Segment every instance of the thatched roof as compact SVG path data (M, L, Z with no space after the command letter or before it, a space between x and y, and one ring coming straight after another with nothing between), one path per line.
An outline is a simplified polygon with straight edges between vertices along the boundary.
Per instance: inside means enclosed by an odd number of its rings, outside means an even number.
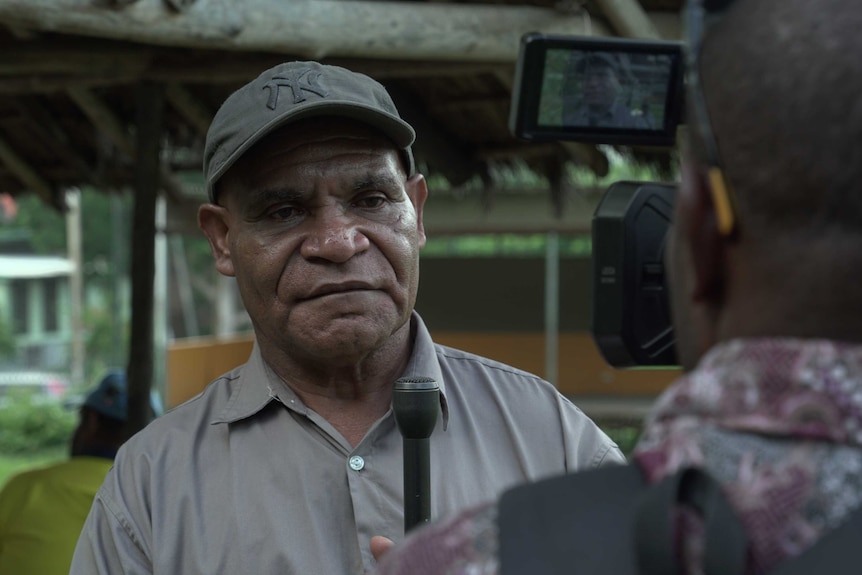
M526 31L580 34L677 37L680 0L638 0L450 2L443 1L387 2L336 0L79 0L0 0L0 192L37 194L55 206L62 207L62 192L69 187L92 184L107 191L132 187L135 167L142 85L164 94L161 186L176 203L189 193L178 173L200 170L203 135L213 114L228 94L269 66L290 59L316 59L368 73L389 87L404 117L417 128L416 158L428 175L440 175L455 186L478 176L493 186L488 167L518 160L552 179L559 177L561 163L575 161L601 173L607 162L595 146L523 143L513 138L506 127L519 37Z
M531 192L549 192L557 212L544 229L555 229L562 215L564 166L573 161L602 173L608 161L597 147L577 144L526 144L511 137L506 125L520 37L527 32L679 38L679 0L527 0L523 2L319 0L0 0L0 193L34 193L63 210L65 189L93 184L103 191L133 190L135 205L132 234L132 321L129 364L129 431L144 426L153 372L153 291L156 196L161 189L174 207L198 203L187 174L200 172L203 136L216 109L231 92L273 64L292 59L314 59L365 72L388 86L402 114L417 129L416 159L429 177L441 176L454 185L477 178L484 183L484 200L494 200L493 166L525 162L549 182L548 188ZM463 205L453 209L440 196L430 203L443 207L443 221L464 213ZM574 228L589 227L589 205L585 203ZM521 224L521 206L508 205L509 221Z

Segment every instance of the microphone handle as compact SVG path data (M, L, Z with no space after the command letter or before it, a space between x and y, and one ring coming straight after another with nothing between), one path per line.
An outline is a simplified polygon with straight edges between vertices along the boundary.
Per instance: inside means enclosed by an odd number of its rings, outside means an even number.
M430 476L430 439L415 439L403 438L404 482L404 529L406 533L415 527L428 523L431 516Z
M403 446L404 512L405 533L418 526L429 522L431 513L430 472L430 437L436 424L439 408L439 386L433 378L423 377L405 377L396 381L393 388L393 398L392 407L397 425L402 436Z

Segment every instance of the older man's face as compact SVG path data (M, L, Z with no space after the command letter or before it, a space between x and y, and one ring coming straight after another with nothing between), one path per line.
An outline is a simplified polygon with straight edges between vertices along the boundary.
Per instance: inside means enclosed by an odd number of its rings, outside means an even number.
M615 72L610 67L604 66L591 66L585 71L583 79L584 101L588 106L598 108L610 107L614 103L620 88Z
M258 340L272 349L287 350L298 360L335 361L364 355L385 345L389 337L408 322L416 297L419 273L418 254L425 241L421 215L427 189L420 175L407 179L397 151L387 139L366 126L342 121L303 122L278 131L247 153L252 155L226 175L220 196L225 224L222 257L217 256L218 271L236 277L241 296L253 322Z

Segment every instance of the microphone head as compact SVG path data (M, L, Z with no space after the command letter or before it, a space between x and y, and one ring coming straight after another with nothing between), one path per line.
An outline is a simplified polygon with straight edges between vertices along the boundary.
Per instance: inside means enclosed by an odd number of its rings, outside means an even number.
M418 376L419 377L402 377L395 381L394 388L397 391L410 391L433 390L439 390L439 386L434 378Z
M396 380L393 389L393 409L397 425L404 439L425 439L429 438L436 424L439 408L439 386L433 378L423 377L406 377Z

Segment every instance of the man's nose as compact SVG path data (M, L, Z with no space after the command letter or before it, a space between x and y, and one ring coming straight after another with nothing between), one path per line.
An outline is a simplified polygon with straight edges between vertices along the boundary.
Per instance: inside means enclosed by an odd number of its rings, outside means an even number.
M368 237L362 231L358 222L347 212L336 206L329 206L318 212L310 223L311 229L300 247L301 255L307 259L322 259L338 263L345 262L358 253L366 250L370 244Z

